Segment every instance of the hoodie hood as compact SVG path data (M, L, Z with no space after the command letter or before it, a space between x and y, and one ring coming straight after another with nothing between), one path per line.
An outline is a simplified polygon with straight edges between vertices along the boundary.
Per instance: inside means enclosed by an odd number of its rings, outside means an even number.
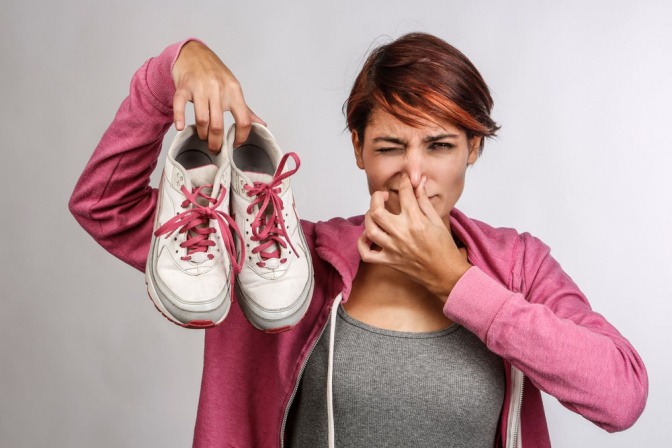
M315 224L316 244L316 250L319 256L335 268L343 280L343 302L347 301L361 258L359 254L356 242L364 230L364 215L348 218L336 218L326 221L321 221Z

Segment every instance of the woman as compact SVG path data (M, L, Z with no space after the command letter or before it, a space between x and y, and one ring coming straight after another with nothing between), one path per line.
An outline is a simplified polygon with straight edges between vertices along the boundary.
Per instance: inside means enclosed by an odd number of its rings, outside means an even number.
M290 331L271 335L254 329L235 305L222 325L206 331L204 370L194 446L408 446L550 446L540 389L554 396L566 406L610 432L631 427L644 408L649 383L644 365L632 346L603 317L592 311L586 299L549 253L549 248L529 234L494 228L463 215L454 207L462 191L466 169L478 159L486 137L493 136L498 127L489 116L493 101L479 73L464 55L437 37L412 33L373 51L356 80L345 107L357 165L366 172L372 202L365 216L302 224L313 259L316 284L306 316ZM231 111L235 119L235 145L245 141L252 122L262 122L245 103L240 84L222 62L202 43L192 40L169 46L159 57L151 59L134 75L130 93L91 158L71 198L70 208L80 223L104 248L141 271L145 268L157 192L149 188L149 175L155 166L163 136L171 124L185 128L185 102L193 101L198 132L215 152L223 145L223 111Z

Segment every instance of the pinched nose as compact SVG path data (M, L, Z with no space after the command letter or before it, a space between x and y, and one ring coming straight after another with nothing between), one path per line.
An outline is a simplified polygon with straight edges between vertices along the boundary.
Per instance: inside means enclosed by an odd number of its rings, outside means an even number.
M410 180L411 184L414 189L418 187L425 172L428 162L421 151L411 148L406 152L404 164L401 170L402 174L407 175Z
M420 184L423 174L420 170L415 170L417 171L411 171L407 173L409 179L413 188L413 189L417 189Z
M406 164L402 173L402 174L407 176L411 183L413 189L416 189L420 184L422 178L424 174L424 168L422 163L416 160L409 160Z

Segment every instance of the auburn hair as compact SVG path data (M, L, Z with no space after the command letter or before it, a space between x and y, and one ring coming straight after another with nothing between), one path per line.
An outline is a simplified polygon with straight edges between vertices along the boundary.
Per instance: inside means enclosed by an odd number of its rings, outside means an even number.
M493 101L488 87L477 69L464 54L438 37L424 33L410 33L371 51L355 81L344 107L348 129L357 133L361 141L372 113L378 107L405 123L414 126L421 126L422 120L437 121L448 121L465 130L468 138L476 136L489 137L495 136L499 127L490 117ZM480 148L481 152L484 144L484 138Z

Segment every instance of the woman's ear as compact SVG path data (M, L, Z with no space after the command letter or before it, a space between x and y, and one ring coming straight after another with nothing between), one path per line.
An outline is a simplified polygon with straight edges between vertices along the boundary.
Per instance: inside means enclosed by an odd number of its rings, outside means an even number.
M473 165L477 161L480 151L481 144L483 137L481 136L474 136L468 139L469 151L467 165Z
M363 141L360 141L359 135L357 131L352 131L351 136L355 157L357 166L361 169L364 169L363 152L362 154L363 148Z

